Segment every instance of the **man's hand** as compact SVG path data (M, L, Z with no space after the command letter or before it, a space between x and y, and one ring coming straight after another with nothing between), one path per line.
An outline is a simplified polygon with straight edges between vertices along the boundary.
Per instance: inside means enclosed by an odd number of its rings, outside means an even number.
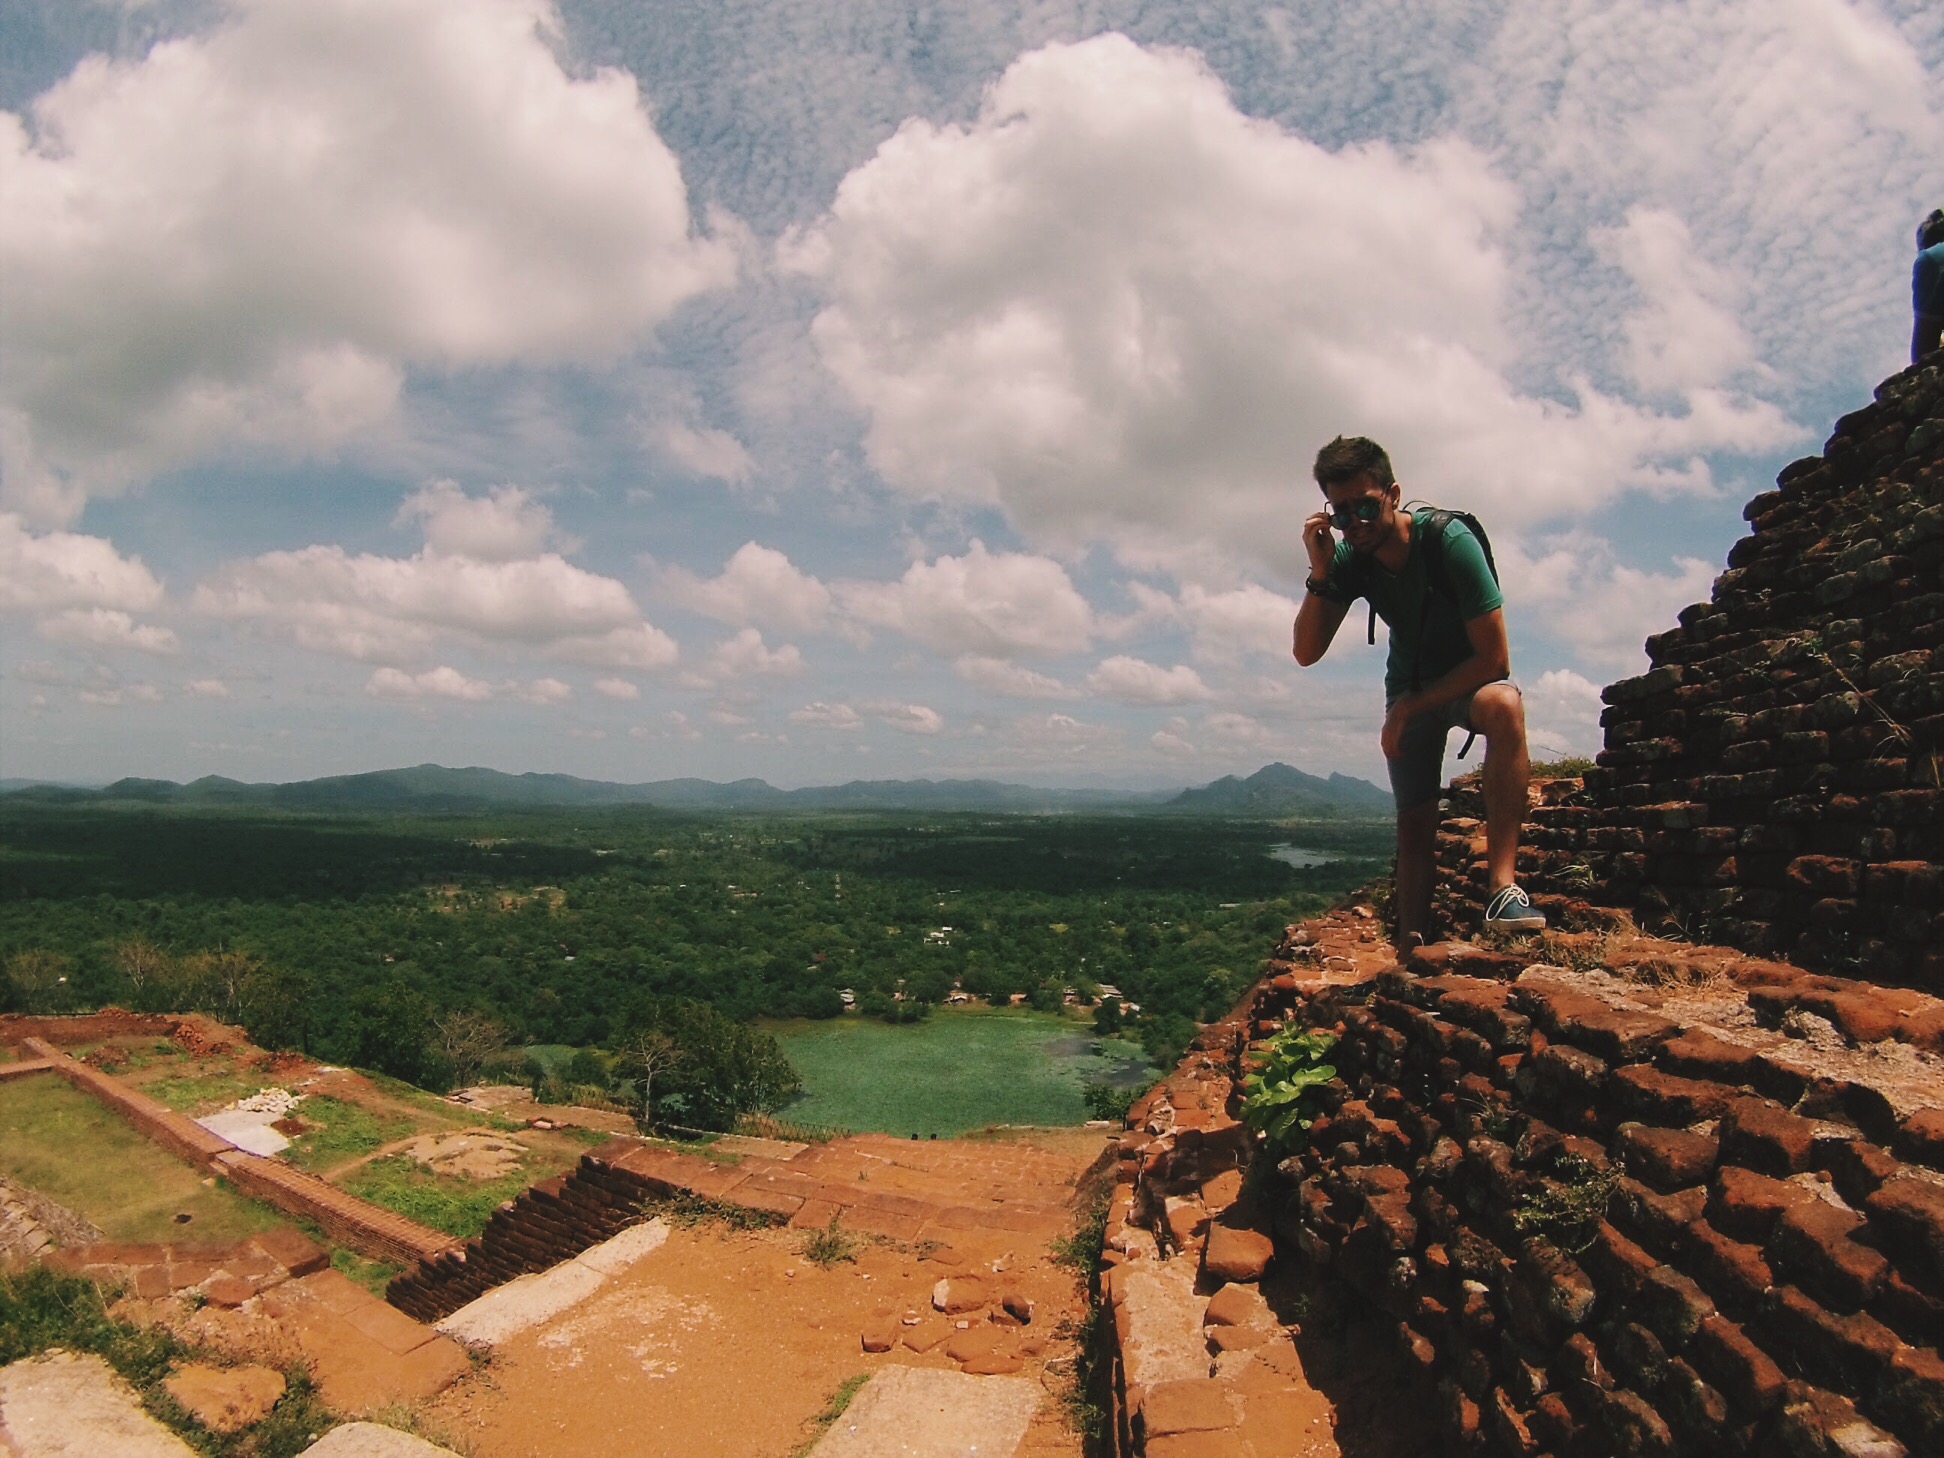
M1312 575L1318 582L1326 579L1335 554L1335 543L1331 528L1331 520L1328 513L1319 511L1306 519L1302 530L1303 542L1310 561Z
M1401 751L1401 740L1408 721L1416 713L1415 696L1407 694L1395 701L1388 710L1381 732L1381 746L1384 756L1388 759L1397 757Z

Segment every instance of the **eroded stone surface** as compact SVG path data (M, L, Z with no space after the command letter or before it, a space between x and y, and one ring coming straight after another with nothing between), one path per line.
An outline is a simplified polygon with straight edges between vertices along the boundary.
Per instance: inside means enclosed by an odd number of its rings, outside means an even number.
M195 1458L192 1450L142 1409L133 1390L98 1356L58 1351L12 1363L0 1371L0 1447L19 1458Z
M221 1368L193 1362L182 1367L165 1380L163 1386L176 1401L206 1427L218 1433L235 1433L263 1419L283 1395L287 1384L282 1374L260 1365Z
M453 1451L401 1431L370 1422L354 1422L334 1429L304 1451L307 1458L457 1458Z
M1039 1385L1025 1378L971 1375L959 1372L893 1366L880 1371L861 1390L841 1417L811 1451L811 1458L961 1458L972 1453L1002 1458L1015 1452L1040 1401Z

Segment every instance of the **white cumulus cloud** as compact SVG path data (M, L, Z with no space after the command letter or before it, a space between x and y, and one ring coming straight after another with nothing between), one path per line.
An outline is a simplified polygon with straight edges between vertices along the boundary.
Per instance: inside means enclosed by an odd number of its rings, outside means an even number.
M427 547L436 552L484 561L507 561L539 555L550 544L573 550L572 544L554 543L554 525L550 511L522 488L509 485L495 487L482 497L469 496L455 482L441 479L408 496L396 518L397 524L420 522Z
M938 712L928 706L891 700L865 702L860 707L864 713L891 728L910 734L928 736L939 734L944 727L944 719Z
M22 115L0 113L0 273L8 279L8 347L0 367L0 465L5 501L54 524L70 521L85 499L235 442L325 447L385 419L412 369L611 358L642 338L684 300L734 279L734 247L694 233L678 161L656 133L632 75L615 68L562 69L559 18L546 0L238 0L208 33L161 42L136 61L89 56Z
M1088 676L1083 687L1093 696L1139 705L1169 705L1205 701L1213 695L1194 668L1184 664L1165 668L1134 656L1116 655L1103 660Z
M789 722L806 727L826 728L842 731L852 731L862 727L863 719L849 704L817 701L805 705L789 714Z
M1705 481L1701 452L1770 449L1793 431L1775 406L1722 388L1693 392L1667 414L1573 383L1574 405L1526 394L1510 379L1518 348L1504 323L1518 196L1481 151L1449 137L1404 150L1376 141L1332 151L1238 111L1221 83L1192 52L1143 48L1112 34L1025 54L991 88L969 126L912 119L844 180L827 215L779 245L783 264L815 279L825 298L813 330L823 362L866 415L869 459L893 486L916 495L998 505L1037 544L1058 549L1109 540L1134 559L1163 564L1219 550L1300 575L1301 550L1291 505L1317 447L1338 433L1371 434L1448 498L1515 520L1539 520L1595 505L1636 484Z
M976 539L964 556L942 555L930 562L915 562L896 583L847 582L838 585L837 595L847 615L862 625L891 629L949 658L967 655L1004 659L1034 655L1058 656L1083 649L1092 637L1092 611L1059 562L1025 553L990 552Z
M316 545L227 564L197 586L192 601L206 615L289 637L303 647L354 659L399 664L421 659L450 636L486 646L548 655L597 667L644 670L666 667L679 655L671 638L641 619L640 609L624 584L573 565L555 551L514 559L476 558L429 545L407 559L348 552L336 545ZM428 532L465 520L476 528L505 497L504 491L486 500L487 516L469 518L446 500L426 520ZM484 531L489 551L511 545L503 535Z
M392 667L382 667L374 671L366 683L365 692L372 697L399 700L442 699L461 702L482 702L495 697L495 686L487 681L472 678L449 666L442 665L417 674L409 674Z
M671 602L735 626L755 626L793 632L814 631L823 625L831 606L831 593L819 580L795 567L784 552L750 541L736 551L716 578L704 579L681 567L665 569L658 584L661 595Z
M593 691L605 698L620 702L630 702L638 700L641 696L639 687L631 681L616 677L601 677L592 682Z
M953 669L956 676L984 692L1003 697L1026 699L1057 699L1071 696L1072 690L1058 679L1004 659L967 653L954 660Z

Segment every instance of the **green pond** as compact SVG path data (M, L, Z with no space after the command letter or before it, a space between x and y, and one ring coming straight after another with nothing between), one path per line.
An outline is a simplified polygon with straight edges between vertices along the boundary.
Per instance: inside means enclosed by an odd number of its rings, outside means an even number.
M991 1124L1073 1125L1090 1117L1081 1092L1088 1082L1145 1087L1155 1073L1137 1044L1098 1037L1087 1023L1027 1010L941 1009L922 1023L895 1026L855 1015L820 1021L797 1020L764 1022L803 1078L805 1095L779 1113L782 1118L858 1130L947 1135Z

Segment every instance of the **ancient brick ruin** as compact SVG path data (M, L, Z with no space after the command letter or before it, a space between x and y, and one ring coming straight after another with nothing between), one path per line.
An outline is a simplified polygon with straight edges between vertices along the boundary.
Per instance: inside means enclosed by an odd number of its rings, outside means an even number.
M1362 907L1290 930L1265 979L1130 1116L1107 1243L1118 1455L1259 1451L1287 1341L1234 1338L1231 1313L1262 1309L1277 1277L1345 1293L1389 1339L1403 1403L1428 1406L1450 1451L1498 1455L1899 1455L1944 1453L1944 1091L1944 813L1944 363L1936 357L1881 386L1874 404L1843 419L1821 456L1792 464L1746 511L1754 533L1736 545L1711 597L1650 642L1651 670L1607 689L1606 748L1587 777L1535 785L1520 865L1556 930L1494 946L1443 941L1397 965ZM1239 1125L1242 1085L1264 1041L1295 1027L1332 1033L1334 1073L1306 1139L1277 1161ZM1483 903L1483 824L1475 783L1458 783L1440 837L1440 913L1448 930L1475 931ZM1300 1334L1300 1311L1269 1313Z
M1794 462L1744 510L1753 532L1734 545L1709 601L1683 610L1678 625L1647 640L1651 670L1606 688L1606 746L1581 787L1555 786L1534 816L1526 866L1543 892L1632 910L1645 926L1886 983L1944 991L1944 918L1940 905L1944 812L1944 364L1936 356L1880 385L1873 403L1841 419L1821 454ZM1444 903L1454 925L1475 926L1478 877L1466 847L1477 827L1460 822L1446 846L1446 869L1458 872L1460 893ZM1467 822L1480 812L1467 801L1456 811Z

